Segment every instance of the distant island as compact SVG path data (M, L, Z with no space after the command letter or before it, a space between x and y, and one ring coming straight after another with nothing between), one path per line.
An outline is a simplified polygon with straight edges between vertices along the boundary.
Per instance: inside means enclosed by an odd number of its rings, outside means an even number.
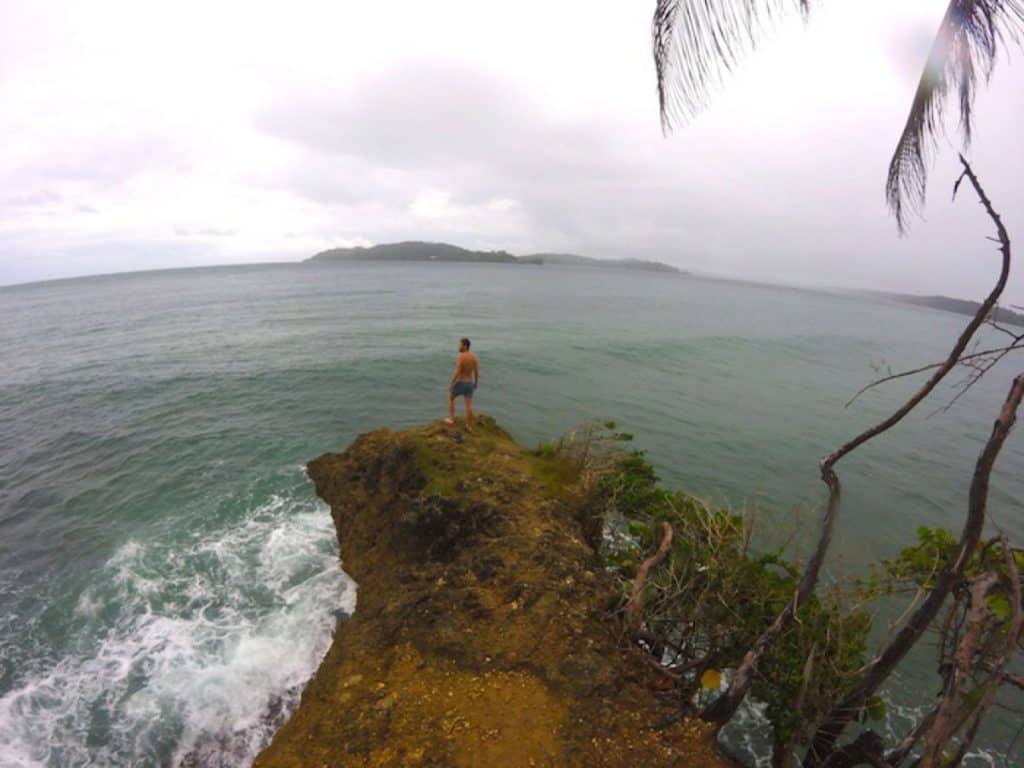
M964 315L972 316L978 311L981 302L953 298L939 295L925 296L874 291L856 291L862 295L879 297L899 302L932 308ZM993 319L1000 323L1024 327L1024 313L1016 312L998 306L993 313Z
M572 254L546 253L539 253L530 258L540 258L545 263L566 266L576 266L592 268L619 269L626 269L681 274L690 274L673 266L655 261L630 258L618 259L601 259Z
M408 241L365 247L335 248L318 253L306 261L315 263L400 261L409 262L506 263L511 264L575 266L590 268L622 269L681 274L688 274L675 267L659 262L634 259L604 260L572 254L545 253L520 256L513 255L504 250L488 251L472 250L445 243Z
M529 257L516 257L503 250L491 251L475 251L444 243L408 241L398 243L382 244L366 247L335 248L318 253L308 260L314 262L406 261L467 262L528 264L542 265L542 260Z

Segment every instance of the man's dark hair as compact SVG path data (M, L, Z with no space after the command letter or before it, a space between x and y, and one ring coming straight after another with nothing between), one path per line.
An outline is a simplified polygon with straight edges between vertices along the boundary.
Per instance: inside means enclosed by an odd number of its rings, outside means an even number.
M460 340L462 344L464 344L467 350L471 347L471 343L469 338L465 337L464 337Z

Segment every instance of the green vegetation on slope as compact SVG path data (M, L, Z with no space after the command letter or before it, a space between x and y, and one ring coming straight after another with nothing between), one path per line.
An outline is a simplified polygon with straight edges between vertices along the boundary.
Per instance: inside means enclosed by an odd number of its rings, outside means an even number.
M751 546L750 520L729 510L716 509L689 495L660 488L655 471L640 452L620 453L596 483L605 527L602 551L605 562L619 577L617 608L633 642L661 667L678 698L681 712L690 714L717 694L724 673L736 668L750 648L793 596L802 572L800 564L784 557L782 552L756 552ZM769 648L759 665L751 695L763 704L773 729L775 763L781 766L798 748L807 746L817 724L841 701L870 657L868 641L872 628L870 608L880 599L898 597L912 600L931 588L939 570L958 553L958 538L948 530L920 527L917 542L901 550L895 558L871 565L865 578L822 585ZM979 642L990 646L983 653L997 656L1012 620L1013 583L1007 563L1024 570L1024 552L1008 550L998 536L983 543L966 567L964 585L991 573L997 579L986 596L987 614ZM948 669L956 642L946 636L950 623L963 622L964 603L961 594L943 618L938 664ZM643 562L662 544L666 522L674 533L665 559L652 569L639 592L636 588ZM884 719L887 710L883 699L874 695L856 716L862 722ZM630 603L639 605L639 615L630 619ZM980 697L981 683L970 695Z

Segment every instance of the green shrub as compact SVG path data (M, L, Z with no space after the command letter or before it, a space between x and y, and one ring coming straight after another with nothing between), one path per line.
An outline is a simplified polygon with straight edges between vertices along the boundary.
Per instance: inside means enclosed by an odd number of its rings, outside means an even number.
M619 575L622 609L631 594L638 565L660 542L663 522L669 522L674 532L672 548L666 560L650 574L645 588L640 643L670 670L683 675L677 689L682 707L716 694L701 687L718 679L718 672L735 668L747 651L794 594L801 569L775 552L756 555L749 550L750 529L746 517L728 510L712 508L692 496L667 491L658 485L659 477L642 452L636 451L621 456L598 483L606 524L604 562ZM763 703L773 727L776 751L785 752L808 737L808 728L836 702L857 669L865 662L870 619L863 610L846 611L840 590L835 587L811 598L800 610L798 620L785 630L763 659L752 693Z

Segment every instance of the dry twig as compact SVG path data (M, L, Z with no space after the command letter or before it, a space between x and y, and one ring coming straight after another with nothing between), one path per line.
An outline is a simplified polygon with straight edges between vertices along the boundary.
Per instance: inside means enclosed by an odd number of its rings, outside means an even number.
M643 561L637 571L631 595L625 609L627 626L636 629L644 603L643 591L650 571L664 560L671 548L673 536L672 526L667 522L662 522L663 535L659 546L655 553Z

